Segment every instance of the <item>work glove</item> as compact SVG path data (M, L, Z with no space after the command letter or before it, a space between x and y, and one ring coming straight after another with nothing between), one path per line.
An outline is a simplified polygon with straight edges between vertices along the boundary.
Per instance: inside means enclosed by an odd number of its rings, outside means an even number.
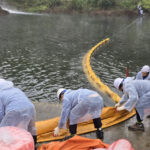
M120 105L120 103L118 103L114 105L116 106L114 107L119 107Z
M59 129L60 131L59 127L56 127L54 130L54 134L53 132L54 136L58 136L59 134Z
M116 111L117 109L117 111L121 111L125 109L125 107L123 106L119 106L121 107L117 107Z

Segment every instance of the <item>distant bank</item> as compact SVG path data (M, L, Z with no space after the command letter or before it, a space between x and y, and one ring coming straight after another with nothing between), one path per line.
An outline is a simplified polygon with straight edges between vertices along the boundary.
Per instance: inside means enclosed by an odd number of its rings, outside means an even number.
M30 12L43 13L59 13L74 14L80 14L78 13L82 14L97 15L104 15L108 16L117 15L117 16L128 15L133 16L138 15L137 11L125 10L90 10L92 11L86 10L75 10L58 8L56 7L57 8L43 10L41 11L42 10L36 11L31 11L27 9L23 10L26 12ZM0 15L6 15L10 13L7 10L3 10L0 6Z
M138 5L142 6L143 9L145 14L150 14L150 0L146 1L148 0L128 0L124 1L120 0L18 0L5 0L5 5L7 2L7 5L14 6L18 9L22 11L28 12L45 13L82 13L98 15L131 15L138 15Z
M0 7L0 15L4 15L8 14L8 12L4 10Z

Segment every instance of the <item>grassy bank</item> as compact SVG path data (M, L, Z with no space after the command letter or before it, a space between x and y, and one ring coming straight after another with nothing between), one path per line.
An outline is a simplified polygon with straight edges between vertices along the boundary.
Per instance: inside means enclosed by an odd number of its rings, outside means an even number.
M129 12L134 11L132 12L137 11L137 5L139 4L143 6L144 11L150 13L150 0L7 0L7 2L25 11L36 12L48 12L52 11L59 12L66 12L70 11L81 12L98 12L103 11L117 12L127 11Z

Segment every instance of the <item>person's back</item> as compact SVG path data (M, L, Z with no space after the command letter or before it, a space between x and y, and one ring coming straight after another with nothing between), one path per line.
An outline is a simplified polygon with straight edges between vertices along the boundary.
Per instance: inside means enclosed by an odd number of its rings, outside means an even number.
M139 107L150 107L150 81L146 80L134 80L126 83L124 83L123 87L123 91L126 96L127 94L130 101L124 105L127 107L130 112L135 104L136 104L136 108Z
M139 80L143 80L142 73L143 72L139 71L136 76L136 79Z
M64 103L66 99L70 100L67 102L70 102L72 104L72 108L76 105L81 101L86 100L85 98L89 96L90 95L94 95L92 96L96 95L100 97L100 96L97 92L87 89L80 89L76 90L67 90L65 94L64 95Z
M80 123L85 122L89 120L93 119L94 126L97 130L96 133L98 138L102 139L103 137L103 132L101 129L101 127L102 125L100 116L103 108L103 99L97 92L90 90L87 89L69 90L62 88L57 91L57 97L59 101L63 103L63 107L62 110L61 115L58 126L54 130L54 134L56 137L59 133L59 129L62 128L66 128L67 120L69 120L69 130L71 134L71 137L75 135L77 131L77 124Z
M139 95L140 96L141 96L145 93L150 92L150 81L148 80L133 80L124 84L126 85L124 86L125 90L133 87L134 88L135 88Z
M19 89L14 87L13 83L11 81L3 80L5 79L0 79L0 127L9 126L13 126L22 128L30 132L32 135L35 141L36 141L36 133L35 120L35 116L36 114L34 105L31 102L24 93Z
M1 107L2 105L5 109L5 115L8 111L17 110L22 110L27 108L25 107L34 107L33 105L24 93L19 89L14 87L13 83L10 81L2 80L2 83L0 80L0 100L2 104Z
M117 111L121 111L125 109L126 110L131 111L134 107L136 110L136 116L137 122L134 124L128 127L128 129L134 131L138 130L140 131L144 131L144 126L142 122L144 118L144 116L148 116L150 113L150 81L148 80L136 80L129 78L132 80L128 80L128 78L125 79L121 78L116 78L114 81L114 86L118 89L123 92L123 95L118 103L114 106L117 107Z
M31 106L29 107L34 107L33 105L27 97L20 89L13 87L8 89L7 89L0 92L0 99L1 103L3 103L4 108L5 106L5 113L9 112L7 111L17 110L21 110L26 109L24 108Z

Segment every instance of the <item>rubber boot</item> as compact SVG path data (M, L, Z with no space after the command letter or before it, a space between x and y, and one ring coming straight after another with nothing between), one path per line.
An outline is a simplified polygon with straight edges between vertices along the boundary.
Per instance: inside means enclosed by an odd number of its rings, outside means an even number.
M97 138L103 140L104 136L104 134L102 130L97 129L96 134Z
M135 123L135 124L128 127L129 130L134 131L144 131L145 130L144 127L143 123L137 123L139 122Z
M35 150L36 150L37 138L37 136L35 134L33 137L32 135L34 142Z

